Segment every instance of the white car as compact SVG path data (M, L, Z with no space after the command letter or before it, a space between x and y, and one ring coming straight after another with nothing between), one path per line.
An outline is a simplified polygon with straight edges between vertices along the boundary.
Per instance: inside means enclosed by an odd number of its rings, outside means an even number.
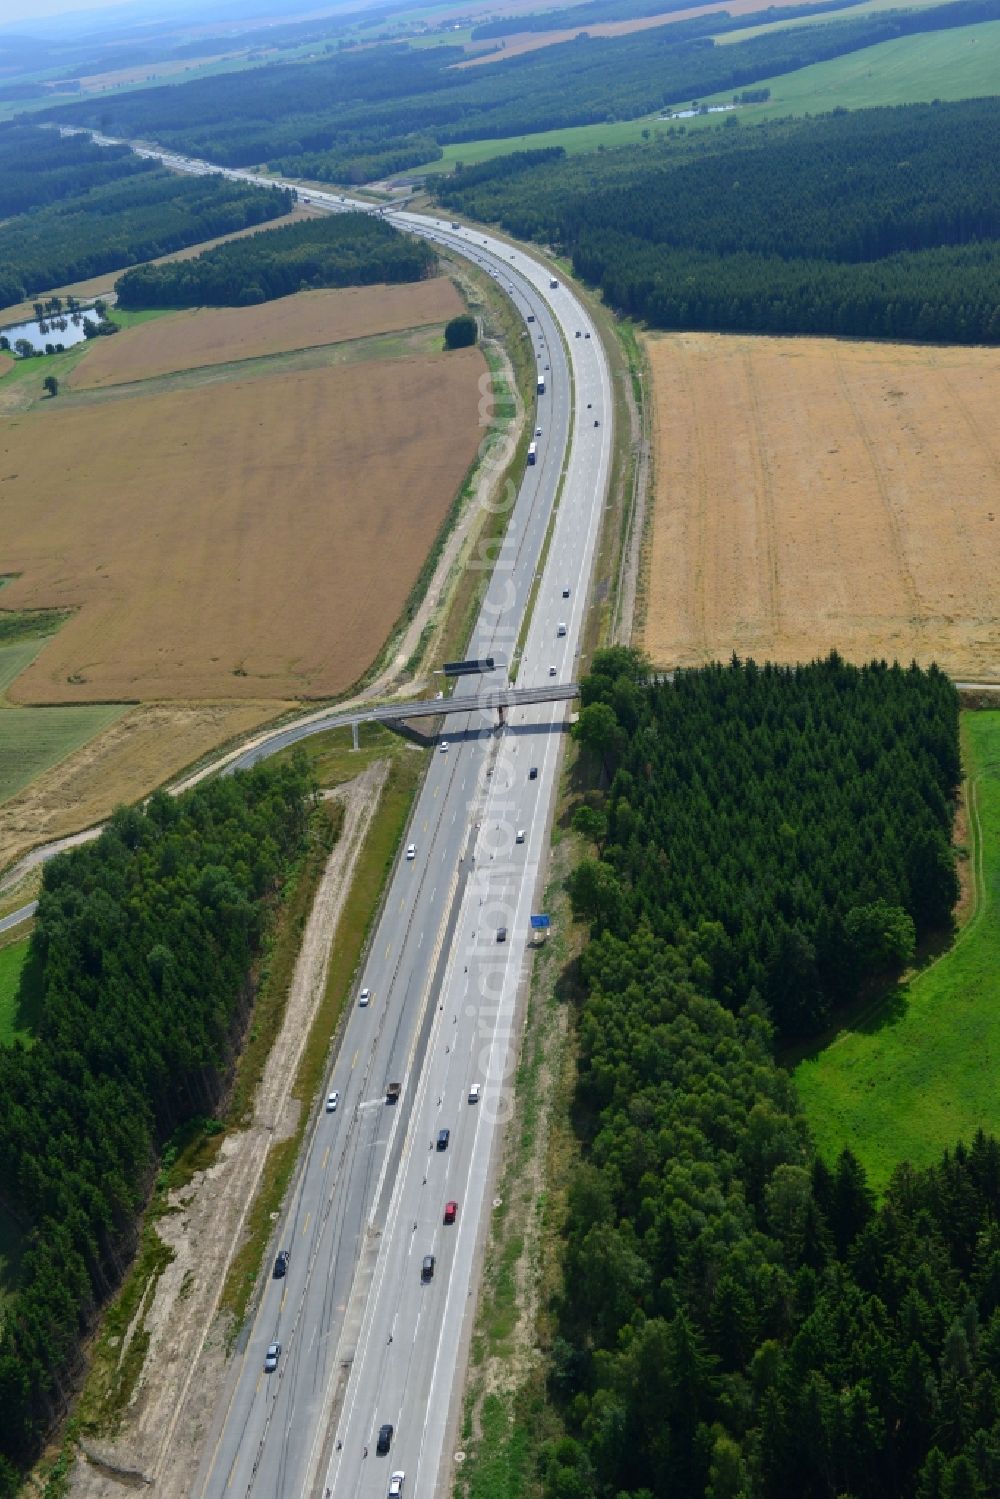
M406 1474L401 1470L392 1473L389 1483L387 1494L389 1499L397 1499L401 1496Z
M264 1364L264 1371L269 1373L275 1371L281 1354L281 1346L280 1342L272 1342L267 1349Z
M447 753L449 749L449 745L448 741L442 741L440 745L440 753Z
M468 1102L471 1104L477 1103L481 1095L481 1083L475 1083L471 1085L468 1096Z
M523 844L525 841L525 829L517 829L515 840L516 844Z
M550 665L548 674L550 678L555 677L557 673L557 669L555 665Z
M370 989L366 986L361 988L359 995L359 1007L367 1007L370 1002Z
M535 432L535 437L538 438L542 436L542 427L536 427Z
M326 1102L326 1112L331 1113L336 1111L339 1101L339 1092L335 1090L329 1093Z
M415 859L416 851L416 845L412 843L407 846L406 853L406 858L409 862Z
M560 622L557 627L557 637L565 637L567 633L567 627L564 622Z

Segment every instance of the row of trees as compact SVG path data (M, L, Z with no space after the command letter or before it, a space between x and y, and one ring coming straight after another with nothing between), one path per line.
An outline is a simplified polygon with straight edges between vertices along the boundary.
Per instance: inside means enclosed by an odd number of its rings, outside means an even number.
M1000 0L953 0L946 4L905 12L881 13L765 33L717 46L708 33L773 19L769 11L736 18L698 17L627 36L577 39L467 71L453 66L465 58L460 49L383 46L341 54L309 65L280 65L63 106L57 116L131 138L153 138L228 165L281 162L285 171L336 172L353 181L362 170L381 171L387 158L429 161L440 144L635 117L720 90L736 90L778 74L916 32L927 32L997 18Z
M148 171L105 183L13 217L0 225L0 305L16 303L54 286L83 279L164 255L207 239L271 220L290 211L293 197L288 191L239 183L214 174L201 177L183 177L156 167Z
M660 327L739 331L824 333L969 342L1000 341L1000 195L993 166L1000 151L1000 102L988 99L942 105L870 110L674 139L586 158L542 159L532 152L461 170L437 188L443 203L479 218L498 219L514 233L558 244L572 253L576 272L600 286L611 305Z
M402 233L386 220L362 212L340 214L292 224L235 240L206 251L195 259L135 267L116 283L118 303L124 309L210 305L250 305L312 288L412 281L431 275L438 261L427 242Z
M137 1222L162 1145L179 1127L212 1114L239 1043L252 1001L252 974L271 904L305 843L311 791L303 763L213 781L177 800L157 793L145 809L116 812L99 840L47 864L23 986L37 994L39 1019L32 1046L0 1047L0 1199L22 1226L25 1242L19 1285L5 1306L0 1341L0 1494L15 1492L15 1466L29 1459L68 1392L80 1362L80 1346L99 1307L116 1288L135 1246Z
M854 817L871 831L881 819L885 783L913 771L914 724L927 714L930 801L955 775L957 744L950 689L933 673L852 670L835 660L793 673L738 667L686 674L676 685L646 686L636 658L619 651L598 654L577 733L592 749L592 814L607 818L606 845L617 839L626 779L634 812L627 850L657 846L659 878L615 876L644 895L642 912L622 929L598 917L583 958L574 1121L580 1153L568 1176L562 1286L549 1358L549 1391L566 1433L543 1450L541 1478L547 1499L646 1499L653 1493L684 1499L984 1499L1000 1489L1000 1146L980 1135L926 1171L900 1166L880 1207L850 1151L829 1163L817 1158L787 1073L775 1065L768 1007L754 989L738 1007L715 996L720 921L711 876L723 851L712 824L719 821L747 867L728 895L766 921L781 914L789 889L768 848L781 842L797 851L787 863L835 912L841 880L852 882L849 898L868 899L867 871L842 864L828 875L810 857L799 780L813 783L812 817L834 860L844 838L845 787ZM675 891L691 858L706 899L690 899L685 922L676 920ZM587 721L613 705L628 742L608 747ZM734 821L736 791L716 797L720 780L742 788L748 812ZM886 838L902 831L891 799L883 817ZM904 796L919 824L922 793L912 781ZM618 765L611 797L603 792L605 756ZM710 853L679 839L697 825Z
M577 868L570 884L575 908L597 931L626 936L644 926L670 942L704 922L713 923L706 982L713 996L736 1011L755 993L764 998L782 1035L809 1033L827 1025L832 1010L874 976L908 962L917 938L948 929L958 888L950 846L954 791L960 778L957 693L943 673L875 663L859 670L836 657L801 668L756 667L752 661L677 673L673 681L643 687L641 661L617 654L602 658L585 685L578 734L598 757L609 785L586 811L600 852Z

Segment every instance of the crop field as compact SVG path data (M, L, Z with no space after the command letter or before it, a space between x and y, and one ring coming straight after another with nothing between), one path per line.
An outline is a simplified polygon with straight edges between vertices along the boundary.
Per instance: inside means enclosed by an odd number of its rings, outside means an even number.
M748 122L771 117L823 113L838 107L855 108L980 97L995 94L1000 76L1000 20L944 31L923 33L885 42L752 85L772 90L768 103L740 108L739 118ZM705 103L728 102L733 95L732 90L703 98ZM747 34L736 32L726 40L737 41Z
M502 39L505 44L501 52L491 52L456 65L458 70L509 59L540 48L572 40L583 28L590 37L613 37L656 28L719 11L734 15L752 13L765 8L763 0L715 0L715 2L655 15L608 22L589 22L582 28L577 26L543 32L527 31L510 34ZM801 0L769 0L770 8L778 10L784 5L797 5ZM493 39L468 42L469 50L497 45ZM504 7L504 15L516 13Z
M0 804L9 799L42 772L57 764L120 716L125 710L122 705L99 705L13 709L0 712Z
M928 1165L960 1139L969 1142L980 1126L989 1134L1000 1133L1000 1094L996 1083L1000 1054L1000 1008L997 1004L997 974L1000 969L1000 711L964 713L962 731L977 902L975 912L946 954L879 1002L815 1056L799 1064L793 1076L821 1154L831 1163L846 1144L862 1161L873 1189L882 1190L899 1161Z
M198 389L125 396L73 406L50 402L4 422L0 432L4 481L0 486L0 525L7 569L20 575L3 589L7 609L60 606L77 610L7 692L14 701L36 704L94 702L331 696L351 685L374 659L399 615L477 450L479 377L487 367L478 349L450 353L231 380L214 387L210 401Z
M113 298L115 283L124 272L119 268L66 286L53 288L32 300L0 308L0 326L32 318L34 300L44 300L49 296L58 295L65 299L71 295L84 304L96 298ZM316 217L315 210L299 206L290 213L266 223L252 226L193 245L145 263L155 265L194 258L213 247L250 234L288 225L303 219Z
M936 662L956 677L1000 681L1000 597L995 583L1000 533L1000 449L994 417L1000 350L843 342L832 339L677 334L647 340L654 381L656 503L647 550L645 614L641 644L662 667L695 665L736 654L787 663L810 660L835 648L851 661L879 658Z
M465 306L451 281L442 276L408 285L376 286L312 291L248 308L214 308L177 312L151 326L147 324L132 328L112 339L95 340L69 382L74 389L92 389L180 371L274 354L443 322L463 311Z
M118 804L136 802L221 745L278 716L293 705L282 701L248 702L150 703L121 712L106 728L50 768L39 773L18 792L0 804L0 872L35 845L62 837L103 821ZM0 736L8 721L52 712L51 709L0 710ZM91 710L81 708L73 710L82 714Z

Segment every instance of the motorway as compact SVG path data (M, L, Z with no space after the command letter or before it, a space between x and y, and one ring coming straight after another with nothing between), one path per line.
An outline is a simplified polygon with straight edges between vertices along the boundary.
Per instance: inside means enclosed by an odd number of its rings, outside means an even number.
M499 1132L514 1107L513 1078L532 913L540 907L566 702L511 706L505 727L495 727L495 709L475 710L474 699L496 681L479 676L459 679L447 727L448 747L433 753L406 838L414 853L398 860L357 986L370 989L370 1003L352 1003L326 1084L340 1096L333 1112L320 1100L272 1251L289 1250L287 1273L266 1281L233 1360L224 1394L209 1418L210 1439L191 1491L200 1499L263 1494L269 1499L383 1499L393 1470L406 1473L402 1499L429 1499L451 1487L453 1434L475 1299L478 1259L488 1229ZM511 661L534 583L539 586L518 669L518 688L556 687L572 683L611 462L612 402L607 361L592 320L573 292L518 247L450 221L388 209L392 221L472 260L496 280L525 319L546 391L536 399L537 463L523 471L502 545L470 563L492 574L467 655ZM297 189L316 207L334 212L359 206L327 192ZM145 145L140 152L186 172L215 169ZM376 1437L383 1422L395 1428L389 1456L376 1455ZM270 1342L282 1344L276 1369L263 1371ZM388 1082L403 1084L398 1103L385 1102ZM550 522L553 529L543 574L537 574ZM471 699L468 719L453 711L464 695ZM454 1223L443 1222L447 1202L458 1203ZM427 1255L435 1256L430 1280L420 1270ZM224 176L261 181L252 174L228 170ZM446 1149L436 1147L441 1129L449 1130Z

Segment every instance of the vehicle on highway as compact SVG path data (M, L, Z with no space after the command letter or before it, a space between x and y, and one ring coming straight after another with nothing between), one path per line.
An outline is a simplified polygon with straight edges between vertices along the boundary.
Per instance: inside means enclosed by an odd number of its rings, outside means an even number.
M421 1281L428 1282L434 1277L435 1259L434 1255L428 1253L423 1259L421 1269Z
M370 990L367 986L361 988L359 995L359 1007L367 1007L370 1002Z
M458 1205L456 1201L449 1201L445 1204L443 1220L444 1225L450 1225L455 1223L457 1214Z
M576 339L581 337L581 330L576 330L575 335Z
M386 1103L396 1103L400 1097L401 1091L401 1083L397 1082L391 1082L386 1085Z
M527 323L535 323L535 315L530 312L527 316Z
M565 622L559 622L557 626L557 637L564 637L567 632L567 628Z
M376 1447L376 1453L383 1456L389 1452L394 1431L393 1425L389 1423L384 1423L379 1430Z
M599 427L599 420L595 418L594 422L594 426L595 428Z
M549 287L551 289L557 289L559 284L557 279L550 278Z
M590 339L591 338L591 334L589 331L585 333L585 337L586 339Z
M563 598L570 598L570 589L568 586L563 588L562 593Z
M542 429L540 426L535 428L535 437L537 438L541 437L542 433Z
M516 831L515 842L522 845L525 841L525 829L519 829Z
M481 1084L477 1082L471 1085L468 1096L468 1102L471 1104L477 1103L481 1095Z
M548 674L550 678L555 677L557 673L557 669L555 665L550 665L549 669Z
M282 1249L278 1254L275 1261L273 1273L274 1278L282 1278L286 1274L290 1256L290 1251L286 1249Z
M507 928L504 926L500 926L497 930L497 935L496 939L497 943L504 943L507 939Z
M532 766L529 770L529 780L533 780L537 779L538 775L538 770L537 766Z
M450 1136L450 1129L446 1128L441 1128L438 1133L436 1147L438 1151L445 1151L448 1147Z
M447 753L449 749L449 741L442 741L440 747L440 753Z
M406 858L409 862L415 859L416 851L416 845L412 843L407 846L406 853Z
M328 1095L326 1102L326 1112L331 1113L336 1111L339 1101L339 1092L333 1089Z
M405 1479L405 1472L401 1470L392 1473L390 1480L387 1493L389 1499L400 1499Z
M276 1341L268 1345L264 1362L264 1371L269 1373L275 1371L281 1354L281 1343Z

